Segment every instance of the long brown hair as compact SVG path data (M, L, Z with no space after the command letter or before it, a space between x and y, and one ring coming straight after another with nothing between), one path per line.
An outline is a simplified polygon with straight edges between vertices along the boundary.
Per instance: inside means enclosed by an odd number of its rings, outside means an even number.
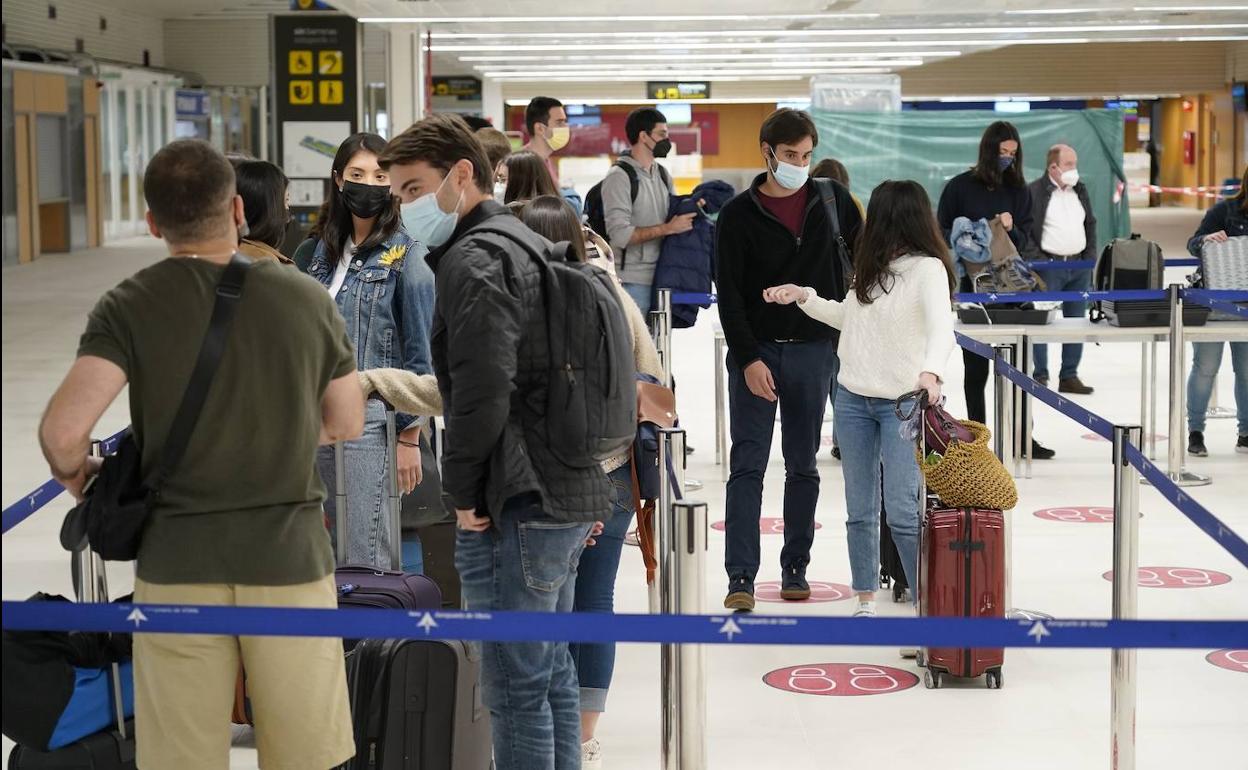
M556 243L565 241L570 244L573 258L580 263L586 261L585 237L578 217L570 204L560 196L544 195L531 200L523 209L520 216L525 225L535 232Z
M329 263L335 266L342 258L344 248L349 237L353 237L354 221L336 184L332 184L325 216L317 221L323 221L321 232L326 245L326 252ZM379 156L386 148L386 140L376 134L356 133L344 141L338 148L333 163L332 174L335 179L342 179L347 166L357 153L364 152ZM377 216L369 234L362 243L356 245L356 251L363 255L380 245L401 227L398 198L392 198L391 205L382 210Z
M1248 165L1246 165L1243 174L1239 191L1229 200L1237 202L1242 211L1248 213Z
M559 196L559 192L544 161L540 156L530 151L521 151L508 156L504 161L508 171L508 181L503 201L509 203L516 200L530 200L545 195Z
M872 304L871 292L878 286L884 294L892 290L896 274L890 265L894 260L908 254L922 255L940 260L945 270L951 295L956 283L947 246L932 211L931 204L925 189L917 182L909 180L893 181L883 182L872 191L865 222L854 250L854 291L860 305Z

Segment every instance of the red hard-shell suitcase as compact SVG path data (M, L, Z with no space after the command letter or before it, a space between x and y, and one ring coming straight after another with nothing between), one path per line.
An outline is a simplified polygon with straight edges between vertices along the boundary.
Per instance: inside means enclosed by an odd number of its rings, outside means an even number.
M929 617L958 617L1001 618L1005 617L1004 518L1002 511L968 508L956 509L932 507L925 514L920 549L921 596L920 613ZM925 685L929 688L940 688L946 675L973 678L987 673L987 687L997 690L1002 684L1003 648L927 648L922 655L926 664Z

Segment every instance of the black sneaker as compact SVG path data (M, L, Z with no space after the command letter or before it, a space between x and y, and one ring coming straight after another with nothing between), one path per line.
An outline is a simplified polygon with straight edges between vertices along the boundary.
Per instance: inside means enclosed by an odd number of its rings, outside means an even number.
M809 585L805 577L805 567L787 567L783 569L782 579L781 598L787 601L802 601L810 598L811 592Z
M754 585L751 579L744 577L735 577L730 579L728 593L724 601L724 608L736 611L751 611L755 608Z
M1235 449L1236 453L1248 454L1248 435L1239 435Z
M1033 460L1048 460L1053 458L1056 454L1054 450L1045 447L1033 440L1031 448L1031 456Z
M833 458L839 461L842 459L841 451L839 446L834 445L831 450L831 454Z
M1050 380L1048 374L1038 374L1033 377L1040 385L1046 388L1049 386Z
M1201 457L1208 457L1208 452L1202 431L1190 431L1188 437L1188 453L1194 456ZM1245 441L1244 437L1240 437L1240 445L1244 445ZM1240 450L1237 444L1237 451L1246 451Z

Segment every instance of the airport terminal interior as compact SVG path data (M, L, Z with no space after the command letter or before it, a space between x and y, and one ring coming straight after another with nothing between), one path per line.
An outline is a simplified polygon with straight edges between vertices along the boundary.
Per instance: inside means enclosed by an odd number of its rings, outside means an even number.
M630 144L625 121L638 108L657 108L666 118L672 150L661 162L678 197L716 180L740 193L773 165L760 151L759 128L780 107L807 112L820 133L810 164L834 157L848 170L848 189L864 207L885 179L915 179L936 207L947 181L976 164L980 134L997 120L1018 126L1027 182L1051 175L1050 146L1072 146L1096 222L1094 255L1135 234L1158 245L1167 265L1156 289L1189 282L1201 268L1187 245L1210 210L1237 195L1241 222L1248 157L1248 5L1219 0L947 0L675 0L649 5L587 0L571 4L516 0L5 0L3 11L3 480L3 600L22 601L38 591L73 596L70 559L57 537L72 500L62 494L10 529L10 511L50 477L37 435L43 409L73 362L88 315L103 293L169 254L145 224L144 168L167 142L198 137L224 153L271 161L288 177L289 226L276 250L292 256L337 188L329 176L336 148L357 130L392 139L429 114L449 112L484 121L505 134L513 150L539 145L563 195L579 210ZM895 646L703 644L704 677L704 756L682 761L664 754L665 682L658 643L621 643L607 705L595 732L602 758L593 770L930 767L944 769L1248 767L1248 624L1239 624L1237 645L1139 650L1129 686L1113 674L1110 649L1046 649L1043 632L1029 646L1006 648L1000 690L978 677L925 687L925 670ZM1162 621L1248 621L1248 439L1237 431L1236 392L1248 398L1248 356L1233 351L1248 346L1248 246L1239 251L1238 283L1204 288L1242 292L1237 305L1180 330L1191 340L1233 343L1216 373L1201 457L1190 452L1186 391L1194 347L1171 351L1171 316L1137 329L1062 316L1059 301L1037 301L1042 323L981 322L988 305L966 306L954 328L970 338L1026 349L1025 339L1086 339L1077 378L1094 392L1060 392L1060 408L1030 397L1031 436L1056 454L1050 459L1003 458L1019 497L1009 512L1006 606L1061 620L1112 618L1117 491L1112 444L1064 405L1073 404L1114 424L1142 426L1142 453L1220 524L1202 530L1165 490L1139 484L1137 619ZM706 503L708 526L700 614L723 615L726 496L729 410L718 309L708 302L692 326L670 330L670 369L687 444L685 495ZM806 601L781 600L785 462L777 420L764 485L755 617L850 617L856 608L847 545L845 484L828 405L819 433L819 493ZM652 612L640 548L625 544L615 587L616 613ZM541 96L557 99L571 129L557 152L526 123L526 106ZM967 417L962 350L953 350L943 384L949 414ZM229 768L259 768L255 735L236 725ZM132 591L134 565L108 561L107 582L112 599ZM124 396L105 412L94 435L113 435L131 422ZM880 618L913 618L915 607L882 588L876 601ZM1062 345L1048 344L1052 391L1057 394ZM1134 731L1114 721L1125 698L1132 699ZM987 386L988 426L998 430L991 375Z

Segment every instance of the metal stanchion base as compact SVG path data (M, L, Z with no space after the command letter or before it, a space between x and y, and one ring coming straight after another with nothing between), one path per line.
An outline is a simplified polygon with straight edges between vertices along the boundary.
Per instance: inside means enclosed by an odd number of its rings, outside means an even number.
M1017 608L1011 608L1006 611L1006 618L1012 620L1051 620L1055 617L1049 614L1037 611Z
M702 481L694 479L686 479L684 486L686 491L694 491L701 490L704 486Z
M1223 407L1212 407L1207 411L1206 416L1207 419L1226 419L1236 417L1236 410Z
M1212 477L1207 475L1198 474L1184 469L1177 474L1171 473L1167 474L1171 481L1179 487L1185 487L1204 486L1212 483ZM1139 482L1146 485L1150 483L1147 479L1142 477Z

